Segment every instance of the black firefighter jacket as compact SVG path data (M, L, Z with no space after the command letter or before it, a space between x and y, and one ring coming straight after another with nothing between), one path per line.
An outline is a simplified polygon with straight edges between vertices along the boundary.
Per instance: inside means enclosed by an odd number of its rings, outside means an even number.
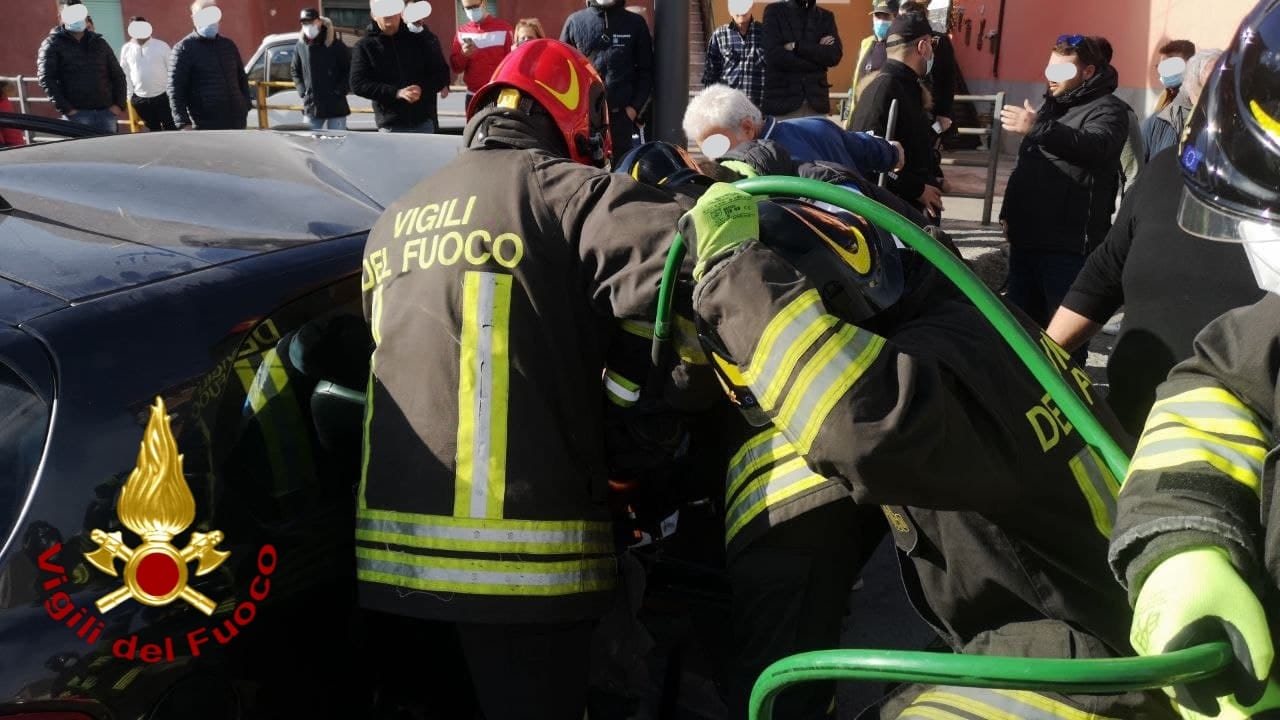
M366 34L355 46L351 62L350 77L351 91L372 101L378 128L398 128L419 126L429 120L435 121L438 129L437 95L449 82L449 67L441 49L438 38L428 29L419 34L410 33L402 27L393 35L383 34L375 23L369 23ZM411 103L396 97L398 90L416 84L423 91L417 103Z
M816 6L812 1L783 0L766 6L763 17L763 42L766 66L763 112L769 115L787 115L805 104L822 115L830 114L828 70L840 62L843 52L834 14L830 11ZM826 36L834 37L834 43L825 46L819 41ZM794 50L785 49L787 44L795 42Z
M174 45L170 70L169 93L175 125L180 126L192 124L198 129L242 129L246 127L250 96L248 81L238 48L232 40L222 35L207 39L193 32Z
M314 118L331 118L348 116L350 112L348 101L351 53L346 44L336 37L330 19L324 18L322 31L311 42L302 37L297 42L291 70L291 75L304 106L306 116Z
M1113 94L1119 81L1115 69L1108 65L1075 90L1057 99L1047 94L1033 127L1021 143L1017 163L1009 179L1000 218L1007 221L1009 244L1023 249L1072 254L1086 254L1103 241L1109 228L1120 180L1120 154L1128 136L1128 106Z
M908 297L861 328L831 316L818 290L807 278L762 243L753 241L712 267L693 295L700 333L723 347L772 422L733 465L762 497L829 493L834 482L861 504L882 504L902 557L904 578L915 607L957 651L1048 657L1105 657L1132 654L1127 638L1131 615L1122 590L1114 583L1105 560L1119 483L981 314L930 267L909 267ZM1083 371L1071 364L1067 353L1041 335L1041 345L1067 381L1115 433L1116 425ZM1153 700L1136 694L1080 703L1096 711L1118 712Z
M650 322L667 251L682 209L666 192L538 150L501 145L504 128L486 130L486 145L465 150L445 169L423 181L390 206L370 233L364 260L363 298L375 342L367 424L366 466L358 503L357 562L362 604L391 613L452 621L546 623L598 616L611 601L615 577L614 542L606 500L608 484L604 431L606 385L631 401L635 387L625 380L605 380L606 361L620 317ZM641 363L649 344L640 343Z
M52 29L40 46L37 62L37 75L41 87L59 112L66 116L72 110L102 110L114 105L124 109L127 101L126 80L115 54L103 36L86 30L79 41L61 25Z
M920 78L913 69L900 61L889 59L859 97L850 125L852 131L871 132L880 137L886 137L890 108L895 99L899 104L895 128L891 139L903 144L905 164L899 173L890 173L886 186L897 195L918 209L922 207L918 200L927 185L941 186L941 169L934 148L930 117L924 105L924 93Z
M1254 305L1229 312L1212 323L1196 338L1194 356L1177 366L1160 388L1121 494L1110 560L1118 577L1135 597L1146 577L1161 560L1194 547L1220 547L1227 553L1240 575L1256 592L1264 607L1274 609L1280 601L1280 499L1277 488L1277 420L1280 416L1280 337L1275 319L1280 315L1280 296L1270 293ZM1272 620L1273 641L1280 643L1280 627ZM1280 668L1272 668L1272 678L1280 677Z
M642 17L626 10L622 1L618 1L613 6L606 8L591 4L586 8L572 13L567 19L561 33L561 41L575 47L586 55L600 74L606 86L607 101L610 112L622 112L629 106L640 112L650 97L654 62L652 40L648 26Z

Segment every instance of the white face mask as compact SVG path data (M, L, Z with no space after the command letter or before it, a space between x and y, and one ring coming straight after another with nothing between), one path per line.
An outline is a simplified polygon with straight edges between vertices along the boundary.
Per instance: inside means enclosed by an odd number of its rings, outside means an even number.
M318 36L320 29L319 27L313 24L310 24L302 26L302 33L309 39L314 39Z
M473 22L478 22L486 15L483 6L472 8L463 8L468 19Z
M1244 249L1259 288L1272 293L1280 294L1280 231L1274 226L1250 222L1241 222L1239 226L1244 242Z
M416 23L407 23L406 27L410 33L414 34L418 34L423 32L424 28Z

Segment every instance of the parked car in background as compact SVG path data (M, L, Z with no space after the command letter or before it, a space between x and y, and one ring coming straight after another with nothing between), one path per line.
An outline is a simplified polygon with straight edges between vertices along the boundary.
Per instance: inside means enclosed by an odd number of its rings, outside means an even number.
M290 70L295 54L295 48L300 32L267 35L247 63L246 72L251 83L255 81L292 82ZM458 92L451 92L449 97L438 101L439 123L442 132L460 134L465 124L465 90L460 87ZM350 93L348 100L352 113L348 120L348 130L377 131L371 101ZM306 126L301 111L268 108L269 127L295 129ZM301 100L295 90L270 88L268 105L301 106ZM246 124L251 128L259 128L259 115L256 105L257 91L251 85L251 94L254 99ZM357 36L344 32L340 38L350 46L354 46Z

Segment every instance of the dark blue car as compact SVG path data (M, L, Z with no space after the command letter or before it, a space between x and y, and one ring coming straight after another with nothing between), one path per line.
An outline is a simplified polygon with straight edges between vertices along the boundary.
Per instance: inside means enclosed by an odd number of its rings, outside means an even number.
M367 233L386 205L457 154L458 137L393 135L298 135L251 132L178 133L81 139L0 152L0 718L93 719L116 718L360 717L376 672L353 610L353 486L359 478L363 404L370 342L360 309L360 257Z

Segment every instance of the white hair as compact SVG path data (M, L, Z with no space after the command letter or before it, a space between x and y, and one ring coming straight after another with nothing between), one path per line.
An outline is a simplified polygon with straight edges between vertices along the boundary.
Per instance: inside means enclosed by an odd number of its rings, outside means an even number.
M738 128L744 120L750 120L753 125L759 125L764 121L760 111L743 92L722 84L715 84L704 89L691 98L683 118L683 128L687 137L692 140L701 140L714 128Z
M1193 100L1197 99L1201 93L1212 69L1224 51L1217 49L1205 49L1198 52L1188 60L1183 77L1183 88Z

